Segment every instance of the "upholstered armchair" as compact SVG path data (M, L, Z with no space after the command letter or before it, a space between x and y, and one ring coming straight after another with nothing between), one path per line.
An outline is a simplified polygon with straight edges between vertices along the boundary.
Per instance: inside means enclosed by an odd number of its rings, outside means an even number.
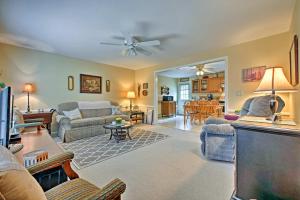
M108 200L121 200L121 194L125 192L126 186L120 179L115 179L101 189L96 186L83 179L79 178L77 174L71 169L70 162L73 158L74 154L70 152L66 152L52 157L26 169L20 164L16 160L12 153L2 146L0 146L0 200L2 196L6 200L14 199L31 200L41 200L45 199L52 200L66 200L64 199L73 200L91 199ZM70 180L59 185L45 192L42 189L33 177L33 175L58 166L63 166L64 169Z
M201 146L201 150L203 154L207 159L223 161L229 162L233 162L235 158L235 133L234 128L230 125L230 121L218 118L210 117L205 121L205 124L202 129L200 136L200 139L202 143Z

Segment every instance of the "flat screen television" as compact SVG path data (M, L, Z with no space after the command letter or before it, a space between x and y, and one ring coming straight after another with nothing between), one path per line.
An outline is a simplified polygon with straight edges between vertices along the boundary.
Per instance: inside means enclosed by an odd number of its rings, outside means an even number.
M0 145L7 147L8 147L9 143L10 131L12 125L11 123L12 109L11 88L12 87L7 87L0 91L0 134Z

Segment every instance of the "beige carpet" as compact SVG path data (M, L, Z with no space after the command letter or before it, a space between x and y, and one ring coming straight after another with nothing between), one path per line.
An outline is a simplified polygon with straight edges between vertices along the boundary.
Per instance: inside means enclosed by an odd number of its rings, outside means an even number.
M200 148L199 133L191 132L155 125L153 126L144 126L142 128L172 136L168 139L136 150L91 166L78 171L80 177L84 178L100 187L103 186L111 180L117 177L123 180L127 184L127 188L123 197L124 200L215 200L229 200L233 190L233 164L219 162L209 161L202 157L200 153Z

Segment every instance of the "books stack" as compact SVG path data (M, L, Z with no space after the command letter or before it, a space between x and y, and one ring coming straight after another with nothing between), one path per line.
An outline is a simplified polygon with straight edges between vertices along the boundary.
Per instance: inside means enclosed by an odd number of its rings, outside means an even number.
M48 152L44 150L40 149L40 150L33 151L25 154L23 156L24 162L24 166L27 167L28 167L44 160L48 159Z

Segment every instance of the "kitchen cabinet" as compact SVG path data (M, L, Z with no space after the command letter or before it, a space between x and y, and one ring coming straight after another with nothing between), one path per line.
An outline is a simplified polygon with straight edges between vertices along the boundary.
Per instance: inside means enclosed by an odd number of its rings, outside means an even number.
M222 84L224 84L224 77L215 77L211 78L197 79L192 81L192 93L216 93L220 92L221 87L222 89Z

